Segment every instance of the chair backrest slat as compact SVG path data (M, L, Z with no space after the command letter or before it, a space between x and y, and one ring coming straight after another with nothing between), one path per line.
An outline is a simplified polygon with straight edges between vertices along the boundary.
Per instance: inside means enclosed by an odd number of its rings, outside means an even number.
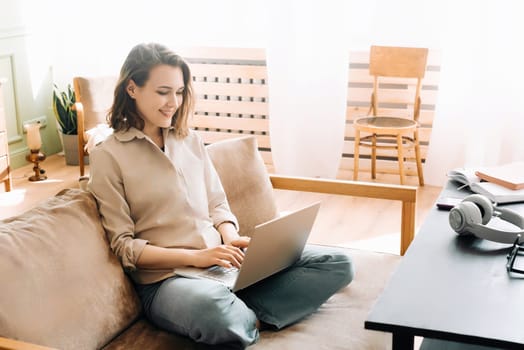
M382 103L390 104L395 101L384 99L382 93L384 89L383 79L390 78L400 78L409 80L413 80L414 89L405 89L405 96L412 100L407 103L411 108L410 117L418 122L420 111L420 96L421 82L424 77L427 65L428 49L424 48L396 47L382 46L372 46L370 50L369 63L369 73L373 78L373 94L371 98L373 116L380 114L379 109Z
M375 76L396 77L418 78L420 79L424 78L427 63L428 49L424 48L390 47L380 46L372 46L370 52L370 59L369 68L370 74Z

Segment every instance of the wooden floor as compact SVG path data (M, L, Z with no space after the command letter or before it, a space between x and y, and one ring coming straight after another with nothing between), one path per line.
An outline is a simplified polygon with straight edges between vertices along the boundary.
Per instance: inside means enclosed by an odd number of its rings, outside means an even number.
M277 204L280 210L291 210L312 202L318 200L322 201L321 209L310 238L310 243L327 244L359 248L377 251L391 252L398 254L400 243L400 202L394 201L357 198L345 196L326 195L310 193L284 191L276 190L276 196ZM27 180L32 173L32 166L28 165L15 170L13 174L13 190L7 193L3 192L3 186L0 186L0 219L6 218L22 212L32 207L39 202L55 194L64 188L78 188L79 171L77 166L67 166L63 157L59 155L51 155L41 165L46 171L48 179L40 182L31 182ZM418 189L416 225L417 229L423 221L428 211L433 205L441 190L440 187L425 186ZM379 175L377 182L398 183L398 177L389 175ZM408 178L408 184L416 186L417 178ZM363 174L360 180L365 180L367 174ZM339 178L345 178L345 174L340 174ZM90 170L86 166L86 174Z

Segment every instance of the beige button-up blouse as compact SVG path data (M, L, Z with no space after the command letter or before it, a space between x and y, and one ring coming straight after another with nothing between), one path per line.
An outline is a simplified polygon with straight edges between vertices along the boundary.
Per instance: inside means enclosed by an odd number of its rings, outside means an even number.
M90 152L90 179L87 188L96 198L104 227L112 249L120 259L123 266L135 282L144 284L151 283L173 276L173 270L158 270L140 269L136 267L136 262L146 244L164 247L203 249L221 244L221 238L216 226L225 221L232 221L238 229L237 220L231 212L222 186L201 139L195 132L191 131L187 137L180 139L175 137L173 129L164 129L164 152L152 142L150 138L134 127L127 131L114 133Z

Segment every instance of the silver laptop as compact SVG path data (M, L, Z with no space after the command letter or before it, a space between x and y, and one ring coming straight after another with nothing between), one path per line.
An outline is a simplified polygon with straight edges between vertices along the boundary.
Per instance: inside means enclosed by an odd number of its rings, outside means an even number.
M182 267L174 269L177 275L192 278L208 278L221 282L234 292L245 288L278 272L290 266L300 258L320 207L320 201L306 207L286 214L262 224L256 226L240 269L215 266L208 268Z

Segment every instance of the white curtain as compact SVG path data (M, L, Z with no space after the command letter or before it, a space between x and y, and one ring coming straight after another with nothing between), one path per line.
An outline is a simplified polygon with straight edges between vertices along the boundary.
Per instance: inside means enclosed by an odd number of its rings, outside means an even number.
M524 49L522 45L524 37L524 22L522 18L522 6L520 1L451 1L447 4L448 10L446 32L442 33L444 37L442 50L443 55L439 96L427 161L425 165L425 175L427 184L441 185L445 182L447 170L457 167L470 167L501 164L515 160L524 160L524 110L521 105L524 98Z
M291 175L332 178L336 177L343 147L345 121L348 66L348 51L344 45L337 44L336 38L345 32L344 2L327 3L310 0L295 0L286 2L276 1L270 2L270 20L267 55L270 119L270 134L273 160L276 172Z

